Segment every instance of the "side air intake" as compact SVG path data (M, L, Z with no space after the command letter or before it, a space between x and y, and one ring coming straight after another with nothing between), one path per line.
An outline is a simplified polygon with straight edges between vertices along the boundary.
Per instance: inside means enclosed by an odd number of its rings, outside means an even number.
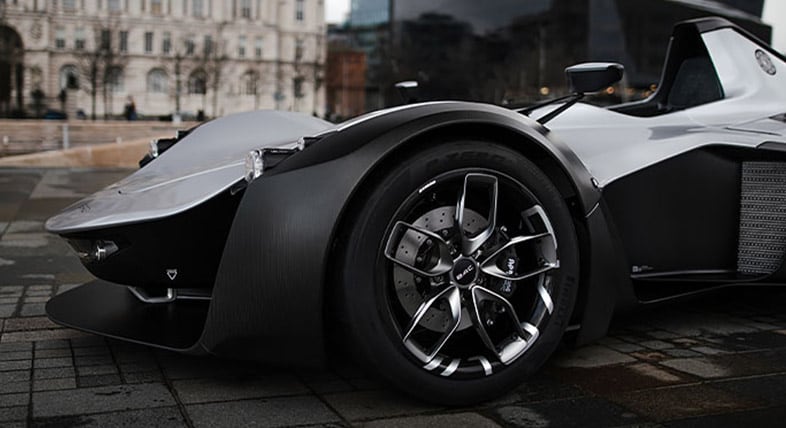
M781 265L786 247L786 162L742 162L740 229L738 256L738 271L742 273L766 275L775 272Z

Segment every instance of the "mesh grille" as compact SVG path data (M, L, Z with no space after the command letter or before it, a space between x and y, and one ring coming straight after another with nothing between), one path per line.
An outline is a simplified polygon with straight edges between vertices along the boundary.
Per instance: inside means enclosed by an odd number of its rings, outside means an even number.
M743 162L742 171L740 225L740 232L738 254L738 270L743 273L760 274L771 274L780 267L786 247L786 162Z

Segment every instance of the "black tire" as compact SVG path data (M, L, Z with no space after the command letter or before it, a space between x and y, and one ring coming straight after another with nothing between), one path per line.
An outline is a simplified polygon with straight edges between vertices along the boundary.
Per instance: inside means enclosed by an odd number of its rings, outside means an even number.
M439 404L464 405L491 399L520 384L540 367L557 347L571 315L576 296L579 265L577 238L568 207L557 189L533 163L510 148L482 141L455 141L440 144L403 159L376 180L345 234L338 296L356 356L395 386L416 397ZM446 234L452 233L430 225L415 230L396 222L410 220L427 209L432 201L439 207L442 192L449 195L460 179L465 181L459 191L468 202L463 219L471 216L487 229L489 215L478 217L470 202L488 192L488 211L490 215L493 201L504 221L515 223L514 214L524 218L520 209L533 201L546 215L541 226L536 216L519 222L519 229L532 231L517 243L495 257L493 247L504 247L507 237L499 228L507 225L497 221L494 242L490 238L478 252L458 244L480 234L453 225L456 257L464 262L454 261L450 271L435 279L413 273L398 252L416 236L416 261L411 262L412 267L426 266L428 276L442 271L448 237L441 241L429 237L423 230ZM557 267L531 278L508 282L502 278L525 276L526 270L549 265L547 253L557 258ZM432 305L421 303L413 315L405 307L411 296L424 302L444 286L447 294ZM527 237L550 223L552 233L532 242ZM510 268L500 278L488 274L501 260ZM551 299L551 312L538 287L535 298L529 283L545 288ZM488 356L502 358L509 348L518 355L504 364ZM511 209L508 214L497 206L497 195L504 196ZM535 268L523 267L529 262L519 255L531 253L538 262ZM535 335L529 328L527 339L516 325L537 328ZM414 339L416 334L426 338L439 336L432 347L425 346L431 339ZM526 316L536 316L539 325L519 321ZM463 284L471 274L473 262L476 272L470 285ZM470 328L463 324L467 313L472 314ZM431 360L427 354L435 349L446 354L437 353ZM421 309L423 314L432 314L413 321ZM454 308L458 300L462 305L457 316ZM491 334L501 337L498 348ZM445 203L441 219L449 209L450 203ZM552 254L549 244L552 240L556 244ZM429 240L430 246L421 243L421 238ZM485 349L475 349L478 340ZM486 293L482 285L497 294ZM478 357L465 357L477 351ZM513 333L505 337L506 327ZM413 318L406 327L407 315ZM441 339L450 338L440 347ZM448 309L437 308L437 302ZM513 289L509 297L502 295ZM494 260L485 263L483 257Z

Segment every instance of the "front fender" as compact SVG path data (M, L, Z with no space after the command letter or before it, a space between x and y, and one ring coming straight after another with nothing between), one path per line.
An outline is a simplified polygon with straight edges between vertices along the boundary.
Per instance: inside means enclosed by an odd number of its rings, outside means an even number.
M458 124L486 124L504 128L521 136L520 144L534 144L550 154L570 179L583 212L587 214L597 203L600 196L586 168L571 150L551 135L547 129L524 116L503 108L483 104L456 102L441 102L415 105L376 113L339 126L323 135L321 140L305 150L288 158L249 185L238 208L222 258L204 331L200 342L205 349L216 354L240 355L272 363L318 365L324 361L323 297L334 237L343 215L353 196L373 170L402 145L418 136L442 127Z

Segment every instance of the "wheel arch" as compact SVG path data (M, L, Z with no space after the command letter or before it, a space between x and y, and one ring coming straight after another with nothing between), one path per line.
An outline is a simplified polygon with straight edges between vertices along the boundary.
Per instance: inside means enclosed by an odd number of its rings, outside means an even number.
M597 202L588 187L577 181L577 175L589 177L589 173L579 163L580 170L570 174L571 165L567 165L547 146L555 141L532 127L529 132L489 120L459 120L442 123L404 136L369 168L346 202L332 234L331 249L326 266L342 266L337 260L343 255L342 247L347 232L354 219L353 213L377 183L377 177L391 170L398 160L414 155L427 144L438 144L456 139L484 141L514 150L533 162L555 185L568 206L576 229L581 263L578 295L573 314L576 322L580 322L588 292L588 266L583 266L591 249L585 212L588 201ZM335 314L333 310L339 299L336 286L340 273L328 268L324 273L323 312L327 317ZM324 322L325 334L330 323ZM557 149L565 150L556 141ZM587 184L591 184L591 179L587 178Z

